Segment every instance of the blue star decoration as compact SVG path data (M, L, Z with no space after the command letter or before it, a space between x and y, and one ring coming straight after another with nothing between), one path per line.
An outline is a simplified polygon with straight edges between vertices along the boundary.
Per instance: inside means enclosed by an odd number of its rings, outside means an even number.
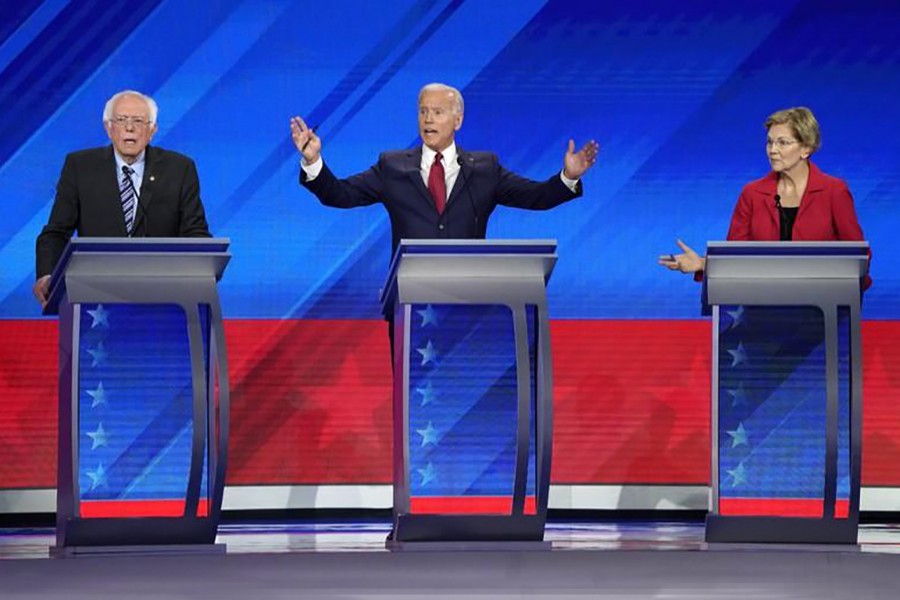
M749 445L747 433L742 424L740 422L736 430L727 431L727 434L732 437L732 443L731 447L734 448L740 445Z
M90 492L98 487L107 485L107 473L101 462L100 462L94 471L88 470L86 473L91 480Z
M748 404L748 395L744 387L742 381L735 390L725 390L732 398L732 407L735 408L739 406L744 406Z
M104 388L102 382L100 382L95 390L86 390L86 393L92 397L91 408L95 408L101 405L108 405L106 393Z
M730 316L732 320L727 329L732 329L736 328L743 322L744 312L744 307L741 305L736 309L732 311L726 311L726 314Z
M104 447L108 446L108 433L105 431L101 421L98 425L97 429L93 432L87 432L86 434L92 441L92 445L91 450L94 450L100 447Z
M428 381L427 386L422 386L415 388L415 392L422 396L421 402L421 406L425 406L432 403L436 400L436 394L435 390L432 385L431 381Z
M418 434L422 436L421 446L424 447L429 444L437 445L438 439L438 430L434 428L432 423L430 420L425 428L416 430Z
M423 477L419 486L423 487L432 482L436 480L436 473L433 465L430 461L424 469L417 469L418 473Z
M435 363L437 357L437 353L435 349L431 340L429 340L427 344L424 348L418 348L417 350L422 356L422 360L421 365L424 366L430 362Z
M737 468L726 471L728 475L732 477L733 479L731 486L736 487L742 484L747 482L746 476L747 476L746 470L744 468L743 463L739 463Z
M733 350L727 350L728 353L732 355L732 362L731 367L734 367L740 364L748 362L748 356L745 348L742 342L739 342L738 347Z
M97 347L94 349L88 349L87 351L93 358L91 366L94 367L106 362L107 356L108 356L105 350L102 342L99 342Z
M426 327L429 323L438 326L437 315L433 308L431 304L428 304L424 310L420 310L416 311L422 318L421 327Z
M109 327L108 317L109 313L103 306L102 304L98 304L96 310L88 310L87 313L91 316L93 320L91 325L91 329L101 326Z

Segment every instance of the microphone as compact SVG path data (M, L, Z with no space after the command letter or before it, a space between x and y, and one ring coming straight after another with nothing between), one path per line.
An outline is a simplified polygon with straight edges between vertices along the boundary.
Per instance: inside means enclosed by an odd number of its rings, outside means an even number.
M774 202L779 214L779 232L780 240L790 240L790 231L788 228L785 213L781 204L781 199L780 195L776 193L774 197Z
M459 155L457 157L457 162L460 167L460 174L463 179L463 185L465 186L467 195L473 212L476 231L477 234L479 230L479 220L476 205L469 186L468 185L467 177L463 169L464 161L463 156Z

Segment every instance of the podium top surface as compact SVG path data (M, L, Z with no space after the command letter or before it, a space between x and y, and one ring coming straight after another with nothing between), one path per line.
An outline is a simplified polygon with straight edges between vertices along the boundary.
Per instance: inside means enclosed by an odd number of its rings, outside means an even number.
M557 241L552 239L498 240L462 239L436 240L432 239L414 240L402 239L392 258L388 274L380 295L381 304L387 304L395 294L402 263L409 267L412 262L426 261L428 265L424 267L434 274L437 266L440 271L464 271L471 267L474 273L477 265L486 265L497 261L538 260L542 261L545 277L548 278L556 259Z
M51 276L49 301L43 312L47 314L55 314L65 291L67 274L115 276L137 276L154 273L175 276L187 276L205 274L214 276L219 280L231 256L228 251L230 243L229 238L119 238L92 237L88 238L73 238L66 246Z
M788 278L833 278L864 277L868 267L869 246L867 242L842 241L838 242L708 242L706 275L709 280L720 278L752 278L765 279Z
M712 305L763 302L766 295L776 289L791 290L788 294L792 302L808 297L812 290L821 290L824 284L830 289L842 289L851 281L854 287L860 286L868 270L869 243L862 241L814 242L708 242L707 259L701 299L703 314L709 315ZM748 290L749 283L753 286L753 292L738 290Z
M707 243L707 257L744 256L868 256L869 244L865 241L758 241L712 241Z

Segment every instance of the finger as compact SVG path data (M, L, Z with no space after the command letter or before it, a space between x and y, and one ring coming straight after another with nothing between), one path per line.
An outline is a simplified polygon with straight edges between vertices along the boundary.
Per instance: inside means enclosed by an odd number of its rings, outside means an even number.
M308 128L308 127L304 120L299 116L295 116L292 121L296 123L300 130L304 132L309 129Z
M681 240L677 238L676 242L681 249L686 253L692 253L694 252L692 248L691 248L685 243Z
M570 139L568 143L567 155L568 154L573 154L575 151L575 144L574 139Z

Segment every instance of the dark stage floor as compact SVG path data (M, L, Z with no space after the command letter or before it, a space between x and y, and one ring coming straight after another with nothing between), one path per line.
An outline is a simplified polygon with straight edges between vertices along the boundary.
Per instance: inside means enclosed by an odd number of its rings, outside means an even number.
M224 525L218 541L227 545L226 555L109 556L68 559L48 559L48 547L53 541L52 529L0 529L0 599L87 598L216 598L221 600L280 598L538 598L850 598L856 600L900 597L900 525L866 525L861 528L858 547L708 547L703 541L702 523L551 523L545 538L552 542L552 551L479 551L389 552L383 548L388 524L359 522L317 523Z

